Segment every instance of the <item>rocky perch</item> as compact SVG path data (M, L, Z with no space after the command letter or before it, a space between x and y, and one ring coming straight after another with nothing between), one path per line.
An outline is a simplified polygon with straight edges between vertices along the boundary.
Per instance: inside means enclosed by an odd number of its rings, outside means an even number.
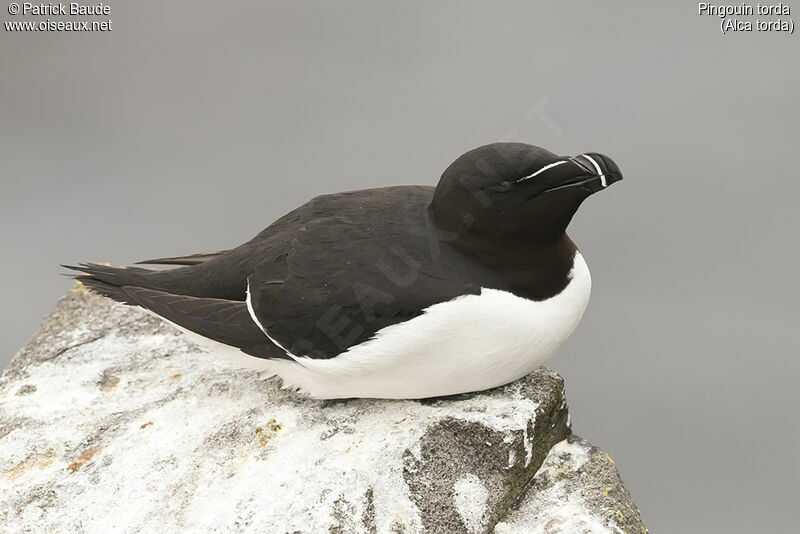
M423 401L346 400L316 402L279 389L274 382L249 371L233 369L200 350L170 326L142 312L77 289L61 299L30 343L18 353L0 379L0 524L7 533L207 532L300 533L646 533L638 512L608 455L570 433L563 381L555 372L544 368L519 381L491 391Z

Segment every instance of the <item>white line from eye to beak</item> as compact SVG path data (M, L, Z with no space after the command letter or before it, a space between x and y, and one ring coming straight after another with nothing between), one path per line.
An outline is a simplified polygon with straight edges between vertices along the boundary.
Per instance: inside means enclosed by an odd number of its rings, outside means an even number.
M547 165L543 167L535 172L529 175L523 177L516 181L519 182L524 181L535 177L541 173L549 169L567 162L569 160L562 160Z
M590 161L595 168L597 172L600 177L602 187L607 187L607 183L606 178L597 162L589 156L585 154L580 155Z

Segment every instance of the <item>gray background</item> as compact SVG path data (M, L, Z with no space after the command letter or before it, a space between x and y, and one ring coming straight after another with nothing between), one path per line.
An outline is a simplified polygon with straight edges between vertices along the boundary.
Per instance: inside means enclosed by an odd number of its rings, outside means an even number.
M0 33L0 226L1 264L0 349L3 365L37 329L37 323L72 282L58 276L58 263L91 260L125 264L144 257L215 250L240 243L287 210L320 193L404 183L434 184L447 164L467 149L502 138L529 141L565 155L594 150L610 154L622 167L626 180L585 203L570 231L591 266L594 283L593 299L579 329L552 362L566 378L575 431L610 451L652 532L722 532L790 531L796 526L798 485L798 260L798 95L800 91L799 37L778 33L720 34L718 18L697 16L695 2L452 3L385 5L343 2L305 6L262 2L130 2L112 2L112 33Z

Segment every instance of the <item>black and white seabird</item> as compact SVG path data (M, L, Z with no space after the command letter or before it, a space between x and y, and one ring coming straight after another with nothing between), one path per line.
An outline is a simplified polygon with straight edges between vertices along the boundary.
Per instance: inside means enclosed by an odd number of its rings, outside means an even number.
M318 398L420 398L448 395L493 388L520 378L544 363L575 329L587 305L592 285L587 264L565 230L579 206L588 196L623 178L619 168L609 157L594 152L564 158L539 147L518 143L494 143L471 150L454 161L443 173L437 186L395 186L319 196L280 218L249 241L228 251L143 261L139 263L181 265L168 270L114 267L90 263L68 268L84 272L75 277L92 290L125 304L140 306L188 332L208 351L280 378L285 386Z

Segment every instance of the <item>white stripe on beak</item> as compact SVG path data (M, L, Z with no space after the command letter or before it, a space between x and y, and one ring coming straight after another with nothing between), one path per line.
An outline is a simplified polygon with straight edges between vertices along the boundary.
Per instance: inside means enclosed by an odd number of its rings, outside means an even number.
M585 154L581 154L580 156L585 158L590 161L595 168L597 172L600 177L602 187L607 187L607 183L606 178L597 162L589 156Z

